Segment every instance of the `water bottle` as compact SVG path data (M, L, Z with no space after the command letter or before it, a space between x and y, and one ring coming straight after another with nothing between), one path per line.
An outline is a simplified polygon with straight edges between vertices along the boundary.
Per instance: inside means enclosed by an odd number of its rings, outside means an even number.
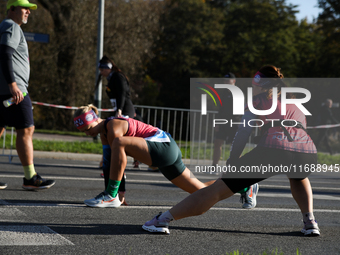
M6 108L10 106L14 103L15 99L14 101L14 97L12 97L3 101L3 104ZM23 94L24 98L27 94L25 91Z

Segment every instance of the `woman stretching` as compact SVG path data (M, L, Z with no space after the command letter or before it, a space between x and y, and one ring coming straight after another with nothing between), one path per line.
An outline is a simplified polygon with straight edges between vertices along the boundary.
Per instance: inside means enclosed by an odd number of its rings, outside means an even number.
M256 74L252 82L253 92L253 107L259 110L266 110L271 109L273 99L277 98L277 107L274 112L265 116L257 116L249 111L246 111L243 117L244 124L254 119L263 121L265 124L262 128L262 136L257 147L240 158L243 149L252 130L250 124L246 125L240 125L233 142L231 152L227 164L235 167L239 170L246 166L288 166L301 165L310 167L317 164L317 152L313 142L305 130L306 124L306 120L305 116L300 109L293 104L288 104L286 108L286 114L281 116L281 103L279 97L281 90L285 85L282 81L283 77L279 69L274 66L264 66ZM223 176L211 185L192 194L166 212L158 215L143 225L143 229L152 232L169 233L168 225L170 221L203 214L219 201L230 197L239 190L253 184L265 180L263 176L228 179ZM288 175L290 183L291 192L301 211L304 223L304 227L301 232L308 236L313 236L321 235L313 214L313 199L312 190L308 177L308 173L303 173L304 176ZM286 126L273 124L270 120L278 120L274 123L282 123L282 121L287 120ZM273 173L273 175L281 173ZM295 124L288 124L290 122Z
M203 183L193 176L190 170L183 164L180 150L171 136L167 133L157 128L131 118L123 118L111 117L105 120L98 117L98 111L96 107L92 105L88 105L79 108L74 115L74 123L77 128L88 135L94 137L100 134L103 146L109 146L111 150L111 154L109 178L106 190L94 198L84 201L85 204L92 207L119 207L121 204L117 193L124 174L127 163L127 156L131 156L137 160L152 167L158 167L162 174L175 185L185 191L192 193L215 182L213 181Z

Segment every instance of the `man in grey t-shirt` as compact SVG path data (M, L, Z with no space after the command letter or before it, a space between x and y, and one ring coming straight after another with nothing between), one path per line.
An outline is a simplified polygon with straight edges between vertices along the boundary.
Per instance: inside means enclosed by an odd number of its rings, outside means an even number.
M30 70L28 48L27 43L20 25L27 23L28 17L31 11L37 9L37 5L29 3L29 0L9 0L7 3L7 18L1 22L0 27L0 138L2 134L5 126L15 127L17 132L16 147L19 158L24 169L23 188L28 190L43 189L49 188L55 184L55 180L45 180L38 175L35 171L33 160L33 144L32 139L34 131L34 125L32 108L32 104L27 90L29 78ZM14 104L8 107L1 103L12 96L14 100ZM0 182L0 187L4 188L8 185Z

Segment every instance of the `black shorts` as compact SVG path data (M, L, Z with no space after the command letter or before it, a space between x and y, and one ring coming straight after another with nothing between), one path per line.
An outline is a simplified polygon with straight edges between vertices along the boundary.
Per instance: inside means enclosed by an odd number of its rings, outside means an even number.
M311 172L300 172L300 166L315 164L317 164L317 154L296 152L292 151L257 146L257 147L237 160L232 162L231 164L238 172L241 168L245 169L247 166L249 170L250 168L256 166L263 169L265 165L269 170L269 166L273 167L272 172L260 173L249 173L245 172L241 173L237 173L238 175L243 174L242 178L229 178L233 175L227 173L222 176L222 179L229 188L235 193L242 189L243 189L270 177L281 174L286 174L289 178L296 179L305 179ZM284 170L291 170L288 172L282 171ZM278 171L273 171L274 168Z
M9 107L5 107L2 102L7 99L13 96L11 95L0 95L0 127L6 127L4 126L14 127L17 129L21 129L28 128L35 125L34 124L32 106L31 100L28 94L24 97L24 100L17 105L13 104Z

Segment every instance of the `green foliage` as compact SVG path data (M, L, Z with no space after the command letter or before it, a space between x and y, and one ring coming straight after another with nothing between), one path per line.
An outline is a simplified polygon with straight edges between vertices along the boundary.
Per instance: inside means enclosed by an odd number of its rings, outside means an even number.
M63 0L54 1L46 0L36 0L39 8L31 13L27 24L22 26L23 32L28 32L49 34L50 42L46 44L28 41L29 49L31 70L29 92L32 100L46 103L70 106L80 106L94 103L94 88L96 80L96 71L98 12L98 1L88 0L75 1ZM151 48L154 33L159 30L158 23L159 17L162 12L163 1L153 1L135 0L131 1L117 0L111 0L105 2L105 24L104 53L111 57L130 79L133 103L138 104L138 94L133 90L136 83L143 87L143 77L145 77L145 66L152 54ZM36 127L42 129L75 130L72 121L73 110L58 109L39 105L34 105L34 118ZM110 102L104 91L105 86L103 86L102 108L111 108ZM0 20L5 19L6 1L0 1Z
M77 153L85 153L98 154L102 154L102 147L101 143L87 142L76 142L78 141L73 142L53 141L33 140L33 145L35 150L46 151L64 152Z
M149 75L146 75L143 81L143 85L141 89L140 98L139 100L140 104L141 105L156 106L160 104L158 101L158 97L160 92L160 84L153 80L151 78Z
M131 1L111 0L105 2L105 26L104 53L111 57L130 79L133 103L183 108L189 108L189 78L194 77L221 77L228 71L235 73L237 77L251 77L263 64L272 64L282 68L282 73L287 77L340 77L340 0L317 0L322 12L312 24L306 20L296 21L296 6L289 4L287 0L217 0L213 1L179 0L152 1L136 0ZM50 35L50 42L46 44L28 42L29 46L31 69L29 92L33 101L64 105L79 106L94 102L93 91L95 82L97 34L98 5L91 0L74 1L64 0L55 1L37 0L39 8L30 15L28 24L22 26L23 32L45 33ZM72 111L36 105L34 109L35 127L42 129L75 130L72 124ZM0 20L5 18L6 1L0 1ZM108 99L103 92L102 108L111 108Z
M207 146L207 148L205 148L201 145L200 149L198 149L198 145L196 143L193 149L193 147L189 145L187 148L183 147L179 148L181 149L182 156L185 157L190 158L191 154L193 159L205 159L203 158L209 159L213 152L209 143ZM339 164L340 160L340 155L331 155L324 153L317 153L318 157L318 164L325 164L330 165ZM222 151L223 155L221 155L221 160L224 159L229 159L230 145L226 145L225 149ZM250 151L252 149L247 147L243 150L243 155Z
M167 106L188 107L189 103L189 77L221 77L228 71L235 73L237 77L251 77L262 65L271 64L281 67L285 77L299 76L299 71L305 76L306 69L300 68L299 61L313 62L315 55L315 45L313 41L313 28L304 23L299 24L294 15L296 6L288 5L285 0L278 1L270 0L242 1L220 1L212 3L190 0L191 1L171 0L167 3L165 14L161 20L162 29L155 44L154 51L155 56L149 64L149 73L151 77L162 84L160 96L162 103Z
M63 131L53 130L49 130L39 129L41 130L36 130L33 132L38 133L50 134L65 135L69 135L73 136L86 137L86 134L83 132L81 132L77 131L79 132Z
M321 164L325 164L330 165L339 164L340 160L340 156L338 155L331 155L323 153L318 153L318 163Z
M70 142L60 141L53 141L39 140L33 139L33 142L34 150L41 151L67 152L74 153L83 153L102 154L102 147L101 143L89 142L85 141L81 142L77 141ZM5 146L6 150L11 148L11 136L8 134L6 134ZM13 140L13 144L12 148L15 149L16 147L16 137L14 134ZM0 140L0 145L2 149L3 141L3 136Z
M298 61L296 67L296 71L297 77L318 77L318 69L317 60L319 57L320 52L319 45L321 41L320 35L315 24L309 24L306 19L301 21L297 27L294 32L295 39L296 49L298 53Z
M340 24L340 1L336 0L318 0L319 7L323 9L322 13L318 16L317 24L319 25L318 29L319 35L322 40L320 44L318 45L320 50L318 60L318 74L323 77L339 77L340 75L339 64L340 66L340 30L339 32Z
M221 67L221 56L224 49L223 37L224 19L221 10L214 8L203 1L189 0L171 0L167 2L165 14L160 21L161 32L158 36L153 49L155 56L149 64L148 68L150 76L162 84L160 96L162 100L162 105L189 108L189 78L194 77L215 76Z
M285 1L272 1L274 0L258 1L241 1L241 3L235 2L229 5L225 12L226 19L225 38L228 54L225 55L224 66L240 77L250 77L262 66L266 64L272 64L282 68L283 72L286 76L294 75L298 57L295 43L294 30L298 27L298 23L295 18L293 7L285 5Z

